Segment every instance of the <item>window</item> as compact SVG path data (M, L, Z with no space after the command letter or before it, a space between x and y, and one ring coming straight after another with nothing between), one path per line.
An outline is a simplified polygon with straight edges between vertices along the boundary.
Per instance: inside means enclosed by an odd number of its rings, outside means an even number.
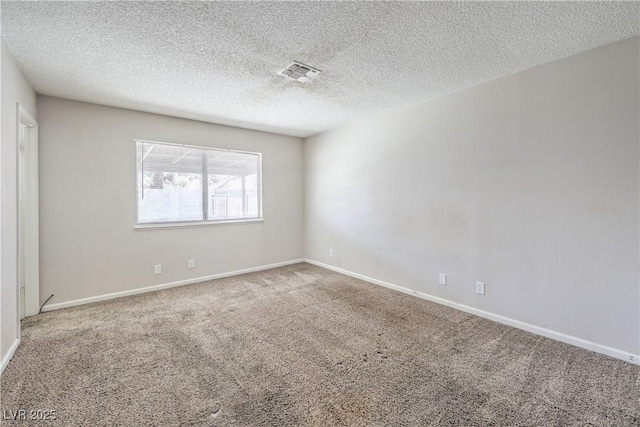
M261 154L255 153L137 140L136 144L137 158L137 223L141 225L150 224L214 222L260 219L262 214L261 209Z

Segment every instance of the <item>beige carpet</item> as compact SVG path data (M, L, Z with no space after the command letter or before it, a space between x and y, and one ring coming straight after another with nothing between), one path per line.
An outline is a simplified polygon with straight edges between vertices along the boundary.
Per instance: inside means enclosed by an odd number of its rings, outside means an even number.
M406 426L640 426L640 367L538 336L306 264L297 265L47 313L24 320L23 341L1 379L1 409L56 410L56 420L42 425L89 426L172 426L331 425Z

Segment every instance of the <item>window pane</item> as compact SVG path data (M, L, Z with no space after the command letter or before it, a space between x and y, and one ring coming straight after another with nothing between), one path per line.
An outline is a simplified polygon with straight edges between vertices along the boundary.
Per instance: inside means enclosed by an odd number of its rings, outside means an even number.
M138 223L203 220L202 156L203 150L193 148L138 142Z
M230 152L207 151L207 157L209 206L208 207L208 218L214 220L233 219L256 218L260 217L260 209L258 197L259 193L259 156L254 154Z
M195 147L143 141L137 141L137 181L138 203L138 224L192 221L209 221L260 218L262 214L260 196L261 155L257 153L246 153L202 147Z

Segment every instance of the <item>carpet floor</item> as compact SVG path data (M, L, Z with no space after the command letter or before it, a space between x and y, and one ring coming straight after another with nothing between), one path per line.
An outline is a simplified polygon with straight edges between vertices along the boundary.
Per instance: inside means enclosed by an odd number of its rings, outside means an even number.
M640 371L639 367L313 266L300 264L45 313L23 320L23 341L1 378L1 404L5 420L14 410L56 410L56 420L41 425L88 426L251 426L255 425L308 426L640 426Z

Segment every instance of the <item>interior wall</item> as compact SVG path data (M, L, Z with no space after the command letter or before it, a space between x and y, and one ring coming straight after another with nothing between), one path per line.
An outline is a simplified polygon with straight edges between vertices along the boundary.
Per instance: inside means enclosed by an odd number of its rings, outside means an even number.
M17 132L18 127L17 108L18 102L32 117L36 118L36 95L2 44L1 48L1 117L1 180L1 221L0 275L1 279L0 294L0 351L3 362L8 355L18 336L19 328L18 312L17 243Z
M541 66L476 87L334 130L305 140L305 257L325 264L633 354L640 354L639 236L639 116L639 37L635 37ZM486 295L475 294L476 281L486 282ZM447 286L438 285L438 273L447 273Z
M41 300L55 294L48 304L57 304L85 298L295 260L303 258L303 144L300 138L291 137L43 96L38 96L38 113L40 129L40 220ZM263 201L264 223L241 223L183 228L136 230L136 154L133 138L261 152L263 160ZM153 275L154 264L162 264L162 275ZM187 259L195 259L196 269L187 269Z

